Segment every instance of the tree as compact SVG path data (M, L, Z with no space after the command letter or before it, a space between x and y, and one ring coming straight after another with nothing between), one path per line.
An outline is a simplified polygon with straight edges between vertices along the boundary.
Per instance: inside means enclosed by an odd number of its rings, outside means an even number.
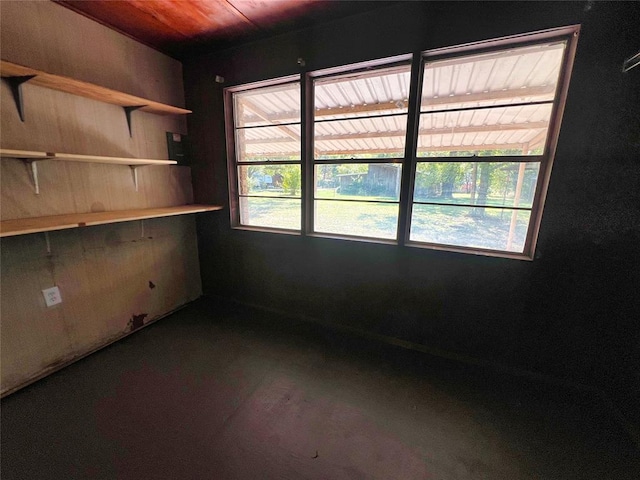
M440 173L441 191L440 198L449 200L453 199L453 194L456 182L462 178L462 174L461 163L456 163L452 162L450 163L446 163L440 164L439 175Z
M417 164L416 183L417 194L421 196L449 200L453 199L453 194L457 188L457 184L464 179L464 164L455 162L421 162Z
M301 181L300 166L296 165L283 165L282 168L282 186L286 193L290 195L294 196L298 193L300 189Z

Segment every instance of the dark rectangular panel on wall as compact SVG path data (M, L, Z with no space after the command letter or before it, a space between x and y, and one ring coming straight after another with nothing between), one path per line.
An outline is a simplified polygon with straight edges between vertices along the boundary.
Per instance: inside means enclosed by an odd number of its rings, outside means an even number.
M177 161L179 165L183 165L187 166L191 164L190 160L187 136L179 133L170 132L166 132L168 155L168 159Z

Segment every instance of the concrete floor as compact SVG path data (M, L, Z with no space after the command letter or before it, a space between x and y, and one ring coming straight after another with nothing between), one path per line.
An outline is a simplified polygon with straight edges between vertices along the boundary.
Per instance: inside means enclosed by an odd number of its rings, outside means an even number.
M541 479L640 479L640 455L620 426L597 401L579 393L365 340L314 325L296 323L252 310L201 300L181 311L2 400L2 479L120 478L125 479Z

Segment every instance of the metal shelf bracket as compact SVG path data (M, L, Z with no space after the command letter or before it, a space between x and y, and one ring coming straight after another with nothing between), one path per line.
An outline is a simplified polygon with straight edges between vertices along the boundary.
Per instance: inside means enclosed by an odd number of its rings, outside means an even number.
M131 170L132 172L133 180L135 188L135 191L138 192L139 186L138 179L138 175L137 168L139 168L139 166L130 165Z
M12 93L16 106L21 121L24 122L24 107L22 91L22 84L30 80L37 75L29 75L25 76L20 76L2 77L9 85L11 89Z
M132 137L132 125L131 114L132 112L141 108L145 107L145 105L141 105L139 106L130 106L122 107L124 110L125 114L130 137Z
M34 189L36 195L39 195L40 191L39 184L38 170L37 165L37 161L33 160L23 160L28 166L29 173Z

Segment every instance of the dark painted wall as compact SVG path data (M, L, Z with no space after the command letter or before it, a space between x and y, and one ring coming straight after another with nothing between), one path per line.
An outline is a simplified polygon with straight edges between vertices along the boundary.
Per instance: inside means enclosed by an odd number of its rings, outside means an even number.
M228 214L203 216L199 221L200 258L205 292L371 331L459 353L492 360L601 387L613 394L637 421L640 417L636 409L640 399L640 67L625 74L621 72L622 61L640 49L640 3L553 3L409 2L389 8L185 61L185 79L188 107L194 110L189 123L195 159L193 171L197 201L228 203L221 85L214 83L214 74L225 77L225 86L298 73L297 57L303 57L309 70L415 51L578 23L583 25L535 260L530 262L364 243L230 230Z

